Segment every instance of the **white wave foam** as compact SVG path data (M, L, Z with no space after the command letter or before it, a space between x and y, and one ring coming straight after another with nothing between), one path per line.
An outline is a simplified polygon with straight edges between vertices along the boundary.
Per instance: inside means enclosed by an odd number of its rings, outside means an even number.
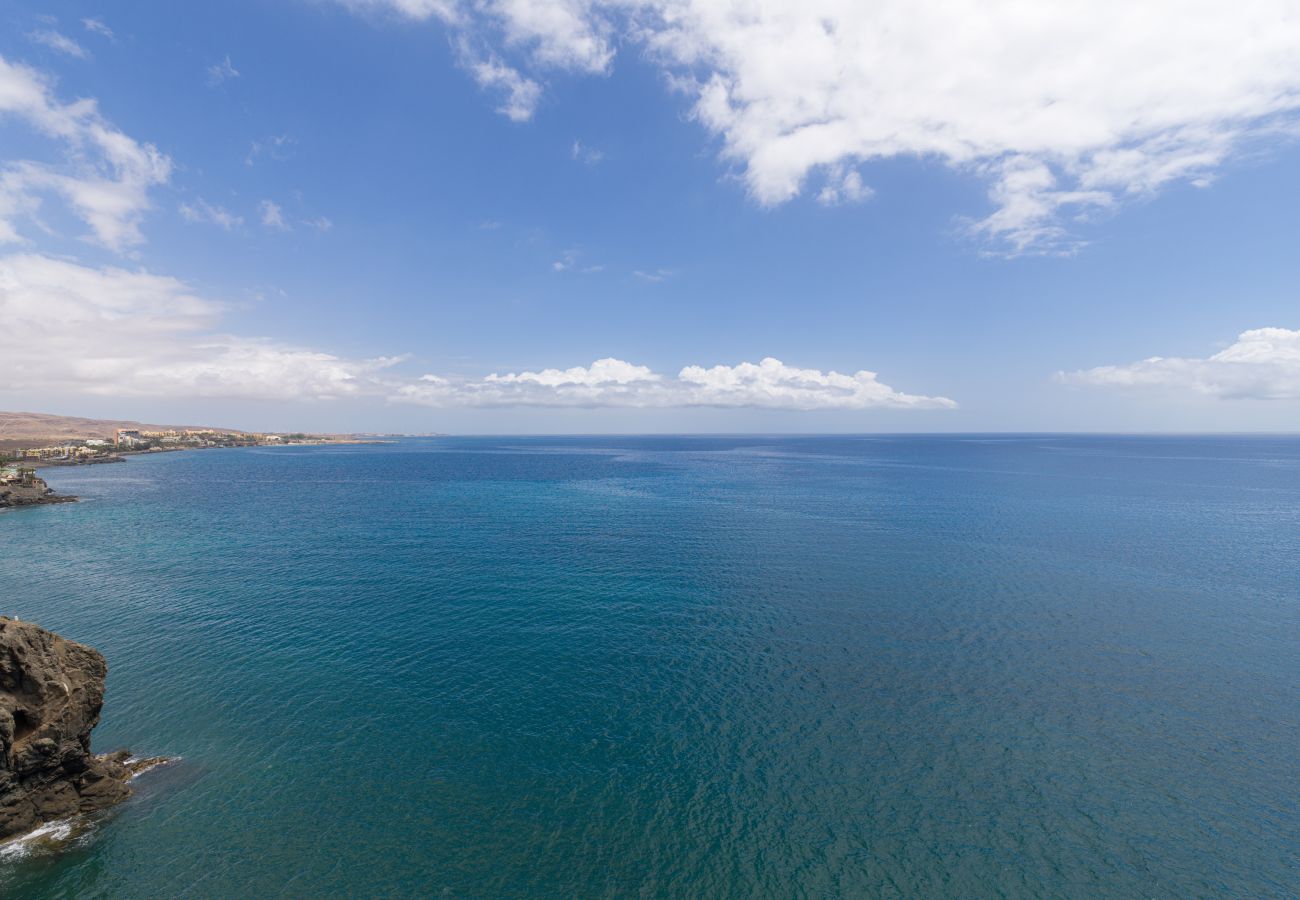
M155 757L153 762L132 772L128 781L133 781L141 775L160 767L174 764L182 761L183 757L179 756ZM123 764L128 767L139 763L146 758L133 755L124 760Z
M9 861L24 858L39 848L65 844L79 829L77 819L69 818L47 823L24 835L0 843L0 860Z

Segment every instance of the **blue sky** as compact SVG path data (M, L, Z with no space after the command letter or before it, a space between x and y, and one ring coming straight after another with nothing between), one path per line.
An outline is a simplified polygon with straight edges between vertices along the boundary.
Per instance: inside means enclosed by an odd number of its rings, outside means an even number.
M1294 430L1300 412L1299 197L1300 16L1275 3L1193 5L1045 4L1031 17L1017 4L880 3L884 20L838 0L768 5L755 15L718 0L534 3L529 0L265 0L214 4L0 3L0 408L266 428L475 432L739 431Z

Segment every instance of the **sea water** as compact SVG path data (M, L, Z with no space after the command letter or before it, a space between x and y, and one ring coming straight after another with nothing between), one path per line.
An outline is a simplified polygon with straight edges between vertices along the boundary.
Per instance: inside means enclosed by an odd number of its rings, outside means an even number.
M109 661L108 695L94 747L182 758L139 779L134 799L60 843L0 854L0 893L7 897L1084 897L1297 896L1300 885L1300 438L1075 436L442 438L369 445L213 450L135 457L122 464L45 470L49 483L83 502L0 513L0 609L101 649Z

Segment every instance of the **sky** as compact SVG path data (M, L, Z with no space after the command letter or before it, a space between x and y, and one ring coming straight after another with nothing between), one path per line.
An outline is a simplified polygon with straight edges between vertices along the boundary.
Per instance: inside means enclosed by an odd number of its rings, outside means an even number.
M1028 2L1012 0L250 0L109 3L0 1L0 409L255 429L428 433L1183 431L1295 431L1300 425L1300 4L1296 0Z

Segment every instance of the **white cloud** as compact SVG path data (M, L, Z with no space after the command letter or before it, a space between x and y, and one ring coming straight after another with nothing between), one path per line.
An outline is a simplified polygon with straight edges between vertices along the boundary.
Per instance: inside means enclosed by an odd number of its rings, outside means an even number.
M791 409L952 408L952 400L901 393L878 381L875 373L860 371L852 375L791 367L769 357L758 364L683 368L674 379L612 357L582 367L489 374L481 378L456 378L429 374L415 379L394 372L403 356L355 359L263 338L224 333L220 327L225 307L197 295L181 280L140 270L89 266L41 255L21 253L0 257L0 380L11 391L80 393L110 396L201 397L291 400L357 397L434 406L684 407L695 406Z
M260 204L261 221L264 226L278 230L287 231L290 227L283 217L281 206L269 200L263 200Z
M552 262L551 266L553 271L558 272L563 272L573 270L577 265L579 254L579 250L575 248L567 250L559 258Z
M315 229L321 232L325 232L332 229L334 223L327 217L323 216L319 216L312 219L304 220L302 224Z
M179 207L180 214L188 221L194 223L206 223L215 224L228 232L242 226L245 220L240 216L232 213L220 206L210 204L201 198L192 203L182 203Z
M470 40L462 39L455 44L460 65L470 73L481 88L502 98L496 111L514 122L527 122L533 117L542 94L541 84L522 75L517 69L507 64L496 54L480 52L474 49Z
M432 406L538 406L654 408L677 407L754 407L793 410L894 408L937 409L956 407L948 398L903 394L878 381L874 372L860 371L853 375L790 367L770 357L758 364L744 363L735 366L685 367L672 379L644 367L608 357L585 367L489 375L481 380L453 379L433 374L397 387L391 399Z
M414 20L423 20L434 17L453 22L458 18L458 0L340 0L347 6L360 11L390 11Z
M571 158L586 165L591 166L597 165L605 159L605 153L598 149L585 145L579 140L575 139L571 147Z
M81 20L84 27L87 31L101 36L110 40L115 38L114 31L100 19L87 17Z
M602 264L590 264L583 266L579 266L580 251L576 248L565 251L560 257L551 263L552 271L559 273L569 271L574 271L584 274L592 274L602 272L606 267Z
M65 159L57 164L28 160L0 161L0 243L22 241L17 221L25 217L40 224L38 216L43 199L50 195L61 197L90 228L95 241L118 252L143 241L138 222L150 205L148 191L170 179L171 161L151 144L137 142L108 123L99 113L94 99L82 99L64 104L55 99L50 82L32 69L0 58L0 118L13 117L26 123L36 132L58 143Z
M216 86L240 76L240 72L234 68L228 54L223 60L208 67L207 72L209 86Z
M245 165L252 167L259 158L264 156L274 161L284 161L292 156L293 146L297 143L295 139L286 133L282 135L274 135L264 139L251 142L249 151L245 158Z
M843 179L861 163L896 158L931 160L975 174L988 183L993 211L968 229L1006 252L1070 251L1079 245L1076 221L1178 181L1204 185L1227 159L1257 139L1294 132L1300 101L1300 20L1292 0L1095 0L1083 3L1060 0L767 0L755 3L732 0L368 0L365 7L385 7L413 19L440 18L466 40L495 47L500 55L479 76L481 82L527 86L509 116L529 119L540 98L540 84L523 72L608 72L618 46L633 46L664 67L671 83L688 95L695 119L721 138L723 155L736 165L751 195L764 206L785 203L809 187L828 202L852 199Z
M707 369L696 365L683 368L678 376L680 382L690 386L689 392L693 405L766 407L788 409L862 409L874 407L909 408L952 408L957 405L948 398L913 395L901 393L878 381L876 373L863 370L850 375L788 366L776 359L768 357L758 364L742 363L733 367L717 366Z
M228 397L268 399L318 399L348 396L379 390L375 377L395 359L355 360L263 339L217 333L223 307L194 295L184 283L170 277L112 267L94 268L35 254L18 254L0 258L0 381L11 391L71 392L115 396Z
M1300 331L1281 328L1261 328L1242 332L1231 346L1206 358L1154 357L1127 365L1107 366L1069 373L1058 373L1057 378L1065 383L1116 388L1161 388L1228 399L1300 399Z
M497 111L514 122L525 122L533 117L541 97L541 86L536 82L523 76L516 70L495 57L467 61L466 66L481 88L503 96Z
M647 283L653 284L663 282L674 274L672 270L660 268L652 271L638 270L633 270L632 275L636 278Z
M835 167L827 176L823 186L817 197L819 203L826 206L861 202L870 198L874 192L870 187L864 184L860 174L856 169L845 170L841 167Z
M35 31L27 36L35 43L40 44L57 52L80 59L86 59L89 55L87 51L74 40L63 34L52 29Z

